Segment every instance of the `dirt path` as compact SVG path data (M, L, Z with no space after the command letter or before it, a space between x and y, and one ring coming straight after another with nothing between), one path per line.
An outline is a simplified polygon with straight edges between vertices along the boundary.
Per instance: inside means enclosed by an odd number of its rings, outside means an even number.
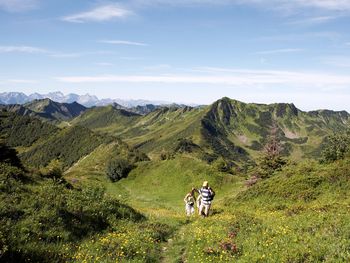
M185 237L188 231L188 230L191 226L197 219L193 218L194 219L188 219L185 224L181 225L173 234L162 247L162 251L161 258L160 262L164 263L183 262L187 262L186 259L185 255L186 249L186 244Z

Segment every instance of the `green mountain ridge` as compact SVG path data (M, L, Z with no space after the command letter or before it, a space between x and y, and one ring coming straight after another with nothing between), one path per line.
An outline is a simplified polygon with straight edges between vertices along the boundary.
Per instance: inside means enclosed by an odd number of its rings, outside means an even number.
M201 158L211 161L221 157L232 163L240 164L249 160L255 161L261 151L273 124L277 124L279 137L284 146L284 154L289 155L295 160L314 157L319 153L321 144L324 138L335 131L342 130L349 125L350 115L344 111L337 112L328 110L305 112L296 108L294 104L279 103L267 105L263 104L245 103L227 98L223 98L209 106L198 108L187 107L179 108L163 107L155 110L143 116L139 115L128 115L121 111L110 106L93 108L74 119L70 123L87 127L96 131L119 136L128 143L155 158L165 151L172 152L179 147L182 139L187 139L198 146Z
M26 103L22 105L17 104L9 105L1 105L1 108L18 114L24 116L36 117L44 121L56 121L56 122L69 120L79 115L84 112L87 108L81 105L76 102L70 103L61 103L53 101L49 99L40 99L38 100L34 100L30 102Z
M97 148L103 146L113 145L113 151L111 151L108 159L103 158L104 163L101 168L104 172L107 161L118 156L125 158L130 158L134 161L147 158L136 150L130 147L124 142L118 138L108 135L102 135L81 126L71 126L63 128L59 128L51 124L29 116L22 116L12 112L4 111L0 112L0 138L8 145L16 148L20 151L19 155L23 162L29 166L36 167L43 167L49 164L53 160L59 159L66 170L75 163L93 152Z

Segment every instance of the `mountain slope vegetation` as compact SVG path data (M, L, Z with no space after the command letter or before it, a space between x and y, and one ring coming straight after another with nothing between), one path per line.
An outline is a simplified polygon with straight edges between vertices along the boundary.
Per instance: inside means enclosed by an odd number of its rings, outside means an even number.
M58 131L58 128L52 125L43 122L35 118L32 118L28 116L21 116L11 112L0 111L0 136L6 139L6 144L13 147L22 146L26 147L30 146L38 140L47 138Z
M0 114L0 135L6 144L13 147L17 147L20 152L20 157L24 163L30 166L37 167L42 167L46 166L53 160L59 160L65 169L69 168L80 159L90 154L99 146L113 145L113 151L108 151L103 158L104 165L111 158L119 155L130 159L134 162L148 158L134 149L133 149L119 139L109 135L105 136L96 133L84 127L78 126L74 126L63 128L59 128L47 122L43 122L36 118L18 115L12 112L2 111Z
M6 110L12 112L25 116L35 117L45 121L56 121L56 122L69 120L79 115L84 112L87 108L75 102L71 103L61 103L53 101L49 99L43 99L39 100L35 100L26 103L22 105L16 104L5 105L1 105L1 108Z
M227 98L223 98L209 106L197 108L162 107L144 116L137 116L114 109L110 106L105 108L93 108L84 114L73 120L71 124L78 124L92 129L96 131L117 135L127 142L155 158L159 157L163 151L171 153L176 152L182 139L186 139L196 146L198 154L201 158L210 162L221 157L231 164L242 164L249 160L253 162L258 158L273 125L278 126L278 136L283 145L285 156L289 156L296 161L305 158L314 158L320 154L322 142L327 135L345 128L349 125L350 115L346 112L337 112L325 110L306 112L301 111L292 104L248 104Z
M159 224L155 225L147 220L143 215L111 196L106 194L102 188L94 187L75 188L61 177L50 178L38 171L33 170L29 172L21 164L14 150L0 143L0 227L0 262L59 262L84 261L85 251L85 244L91 242L100 246L108 239L114 240L113 248L106 255L109 261L132 260L154 262L160 251L160 246L154 246L153 243L160 243L170 232L170 228ZM118 245L130 241L125 233L130 233L137 237L138 242L133 242L133 248L124 249ZM99 257L88 257L92 261L99 261ZM106 242L111 246L111 242Z

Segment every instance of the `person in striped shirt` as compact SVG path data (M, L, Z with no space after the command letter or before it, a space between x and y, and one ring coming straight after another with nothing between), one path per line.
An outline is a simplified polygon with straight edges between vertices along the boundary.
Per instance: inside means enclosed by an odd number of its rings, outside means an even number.
M204 181L202 187L198 192L201 196L201 201L199 209L199 215L204 215L206 218L209 214L210 208L211 207L211 203L215 194L215 192L209 187L208 182L209 181Z

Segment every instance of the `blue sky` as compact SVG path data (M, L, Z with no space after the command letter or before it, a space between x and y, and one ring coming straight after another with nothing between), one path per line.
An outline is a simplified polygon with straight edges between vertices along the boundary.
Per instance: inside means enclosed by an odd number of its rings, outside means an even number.
M47 93L53 91L72 92L80 94L91 93L101 98L144 99L204 104L210 103L224 96L248 102L293 102L303 110L326 108L350 111L350 0L163 0L132 0L128 1L78 0L0 0L0 92L14 91Z

